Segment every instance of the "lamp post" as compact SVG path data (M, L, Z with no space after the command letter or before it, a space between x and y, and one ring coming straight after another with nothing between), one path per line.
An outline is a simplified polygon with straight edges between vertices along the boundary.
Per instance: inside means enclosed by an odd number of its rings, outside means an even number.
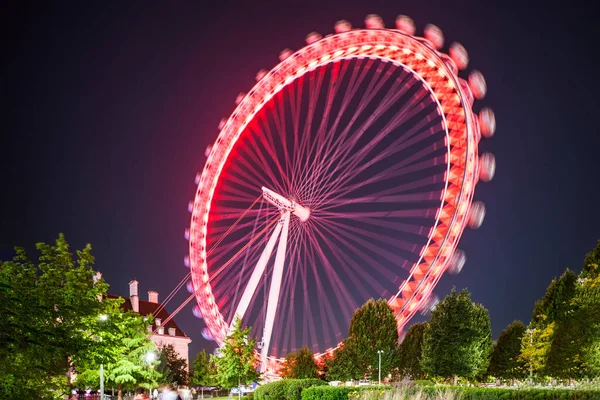
M104 400L104 377L103 362L101 362L100 367L100 400ZM107 321L108 319L108 315L104 314L103 314L99 316L99 320L103 322ZM100 336L100 341L102 341L102 336Z
M378 355L378 384L381 385L381 356L383 352L382 350L379 350L377 351Z

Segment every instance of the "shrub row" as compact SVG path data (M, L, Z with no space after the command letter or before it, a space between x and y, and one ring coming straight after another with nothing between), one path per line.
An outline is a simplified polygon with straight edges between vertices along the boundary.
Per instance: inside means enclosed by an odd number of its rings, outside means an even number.
M254 392L254 400L302 400L302 392L309 387L327 385L327 382L317 379L284 379L284 380L272 382L258 387Z
M348 400L351 393L357 395L353 396L357 399L361 397L362 392L367 392L375 394L375 396L382 396L387 391L395 388L391 386L382 386L377 388L366 386L323 386L319 387L312 387L305 390L302 394L302 400Z
M426 396L420 396L421 399L438 399L442 398L468 400L600 400L600 390L542 389L517 389L495 388L432 386L417 386L398 388L396 392L393 387L387 386L382 388L364 387L343 387L321 386L323 387L312 387L302 392L302 400L391 400L401 398L405 398L420 392ZM399 391L401 395L397 397Z
M526 389L486 388L465 387L460 388L454 388L450 389L460 393L463 400L493 400L497 399L506 400L596 400L600 399L600 390L553 389L542 389L538 388Z

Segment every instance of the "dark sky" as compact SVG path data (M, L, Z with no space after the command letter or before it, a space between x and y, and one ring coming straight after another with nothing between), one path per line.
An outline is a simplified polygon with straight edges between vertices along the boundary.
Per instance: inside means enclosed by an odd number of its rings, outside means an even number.
M3 49L0 95L3 116L0 140L0 258L10 257L12 246L52 240L62 231L75 249L92 242L98 267L116 294L126 295L129 280L138 279L142 294L153 288L165 297L187 272L182 261L188 247L183 234L190 221L186 205L195 193L194 176L203 167L205 147L216 139L218 120L232 112L237 93L251 89L257 70L274 66L282 48L300 49L308 32L332 33L335 21L345 19L360 27L366 14L378 13L390 27L398 13L413 16L420 32L429 21L443 28L448 43L460 40L470 53L471 65L485 74L490 94L475 109L486 105L495 109L499 127L496 136L482 145L496 154L498 167L494 182L479 185L475 196L488 204L487 219L478 231L466 231L460 244L469 258L461 275L444 277L435 292L443 298L453 285L470 289L473 298L490 309L494 337L515 318L528 322L534 301L542 296L549 281L567 267L580 271L583 258L600 237L599 186L600 161L597 96L600 86L595 62L599 29L593 11L562 2L564 8L528 6L526 2L465 2L399 1L325 2L199 1L167 6L140 2L88 3L72 6L31 5L1 10ZM191 353L214 346L199 335L203 323L193 317L190 304L176 319L193 341ZM181 293L167 308L173 310L188 293Z

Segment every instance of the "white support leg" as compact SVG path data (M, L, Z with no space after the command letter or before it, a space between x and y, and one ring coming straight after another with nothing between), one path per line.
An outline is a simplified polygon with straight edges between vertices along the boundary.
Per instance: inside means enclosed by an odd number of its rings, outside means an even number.
M285 224L285 220L283 216L277 224L265 248L262 253L250 278L235 312L233 320L228 332L229 335L232 330L233 322L237 318L243 319L243 318L263 274L276 242L282 229ZM287 216L289 221L289 212Z
M278 305L283 273L289 228L290 215L290 211L285 211L282 216L283 222L283 228L276 255L272 278L270 286L266 316L265 320L264 341L261 354L261 372L266 372L267 359L273 327Z

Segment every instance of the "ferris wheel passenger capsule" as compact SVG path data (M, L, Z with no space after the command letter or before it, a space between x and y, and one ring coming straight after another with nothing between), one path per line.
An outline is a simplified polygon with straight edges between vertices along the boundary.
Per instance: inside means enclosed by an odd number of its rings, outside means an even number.
M261 69L256 75L255 77L256 81L260 81L268 72L267 70L263 69Z
M222 118L219 123L218 128L220 130L222 130L225 125L227 121L227 119L226 118Z
M485 107L480 112L478 117L481 134L488 139L494 135L496 128L496 122L495 115L492 109Z
M186 287L187 291L190 293L194 293L194 290L192 281L191 280L187 282Z
M318 41L322 38L322 35L316 32L312 32L308 34L305 40L308 45L312 44Z
M472 92L474 97L479 100L483 99L487 91L487 85L484 77L481 72L475 70L470 73L468 80L469 86Z
M334 26L334 29L336 33L343 33L351 30L352 28L351 24L347 21L345 20L341 20L337 22L336 22Z
M427 24L424 31L424 37L428 40L433 44L434 48L439 50L443 47L444 41L444 37L443 33L441 29L435 25L431 24Z
M293 52L291 49L287 48L283 50L282 50L279 55L279 60L282 61L283 61L290 57L293 53Z
M199 307L197 305L193 307L192 312L195 317L199 319L203 319L203 316Z
M236 98L235 103L237 105L239 105L244 98L246 94L242 92L238 94Z
M204 339L210 341L214 341L215 339L208 328L206 327L201 330L201 333Z
M485 217L486 211L484 203L480 201L473 202L469 215L468 224L471 229L478 229L482 224Z
M379 15L375 14L370 14L366 16L365 20L365 24L367 29L384 29L384 24L382 19Z
M189 268L190 266L190 262L189 255L186 255L184 258L184 265Z
M184 236L186 240L189 240L190 236L190 232L189 228L186 228L184 232Z
M448 264L447 269L450 274L455 275L460 273L466 262L466 254L463 250L457 249L452 256Z
M434 310L436 305L439 303L439 298L436 294L431 293L426 300L423 301L420 306L420 310L422 315L426 315L430 312Z
M212 151L212 145L209 145L205 150L205 157L208 157L209 156L211 151Z
M195 180L194 181L196 185L198 185L200 181L201 177L201 173L199 172L198 172L195 177Z
M469 62L469 58L468 53L464 46L457 42L453 42L450 47L449 51L449 55L456 65L459 70L463 70L467 67Z
M416 31L416 28L413 19L407 16L403 15L398 15L395 21L397 30L401 31L403 33L410 35L414 35Z
M192 213L193 209L193 201L190 201L188 204L188 212L191 213Z
M491 152L487 152L482 154L480 158L480 167L479 171L480 179L484 182L488 182L492 180L495 174L496 166L495 156Z

